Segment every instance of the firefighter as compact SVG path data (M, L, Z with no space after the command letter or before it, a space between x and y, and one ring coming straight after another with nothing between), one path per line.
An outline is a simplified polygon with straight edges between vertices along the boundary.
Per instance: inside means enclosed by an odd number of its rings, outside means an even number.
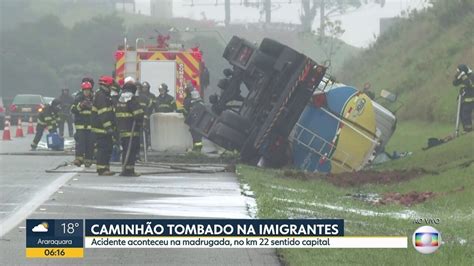
M74 102L71 108L71 111L74 115L74 122L76 130L75 137L76 144L75 159L73 163L77 166L85 165L85 167L90 167L92 164L92 160L94 149L94 141L92 136L91 127L92 101L93 101L92 88L92 84L87 81L81 84L81 92L77 94Z
M210 74L208 69L206 65L204 60L202 60L201 63L201 69L202 69L200 77L201 87L201 97L204 97L204 92L208 87L210 83Z
M114 139L113 137L114 142L112 150L111 161L114 162L119 162L120 160L120 155L121 151L120 146L120 139L118 135L118 131L116 130L115 129ZM111 88L111 98L113 106L114 112L115 115L115 110L115 109L117 105L120 94L121 87L114 79L112 87ZM114 120L115 118L115 116L114 115ZM116 125L115 121L114 124Z
M109 163L111 156L113 145L113 141L115 130L115 125L113 107L111 96L111 87L113 84L113 78L109 76L103 76L99 78L100 89L95 93L92 108L92 131L95 136L97 152L96 157L97 173L102 176L109 176L114 174L110 169Z
M453 86L458 86L462 85L459 94L461 98L460 119L463 125L464 132L472 132L472 112L474 109L474 76L471 69L465 64L461 64L457 67L457 71L453 81Z
M186 96L185 96L183 104L184 110L183 109L185 118L189 113L193 106L197 104L202 104L202 100L198 91L194 89L193 85L188 85L185 89ZM192 150L196 152L200 152L202 148L203 144L202 141L202 137L201 135L190 128L190 132L193 140L193 146Z
M141 107L137 96L135 96L137 88L133 82L124 84L117 106L115 114L122 147L122 170L121 176L139 176L139 174L135 172L134 165L140 149L140 138L139 138L144 117L144 111ZM131 145L129 151L129 144Z
M150 84L146 81L142 83L142 88L139 92L139 95L143 95L148 97L149 99L149 104L147 107L148 112L151 113L153 112L153 109L156 102L156 95L149 91L151 87Z
M120 92L120 86L114 79L113 84L111 87L111 96L114 107L118 102L118 100Z
M185 117L188 115L191 105L191 99L192 101L191 94L193 90L194 92L194 88L191 83L187 83L184 92L185 92L185 96L183 100L183 113Z
M36 150L38 144L43 134L45 128L48 127L49 133L56 133L58 127L60 106L60 102L58 99L54 99L50 105L46 104L42 111L39 114L37 120L36 134L31 145L31 150Z
M150 117L153 112L154 107L156 99L156 96L152 93L150 91L150 84L146 81L142 83L138 92L138 98L141 108L145 111L143 128L147 142L147 149L150 145ZM143 134L141 134L140 137L141 142L140 143L140 147L142 148L144 147L144 143Z
M66 89L62 89L61 94L58 99L59 99L61 108L60 114L59 131L60 136L63 137L64 135L64 128L66 122L67 124L69 136L69 137L73 137L74 135L73 122L73 118L71 112L71 107L74 102L74 98L70 95L69 89L65 88Z
M375 99L375 95L373 91L371 89L371 83L367 82L364 85L363 92L372 100L374 100Z
M158 97L156 98L155 111L165 113L174 112L178 109L177 108L175 100L172 96L168 94L168 86L164 83L162 83L159 87L159 91L160 93Z
M92 78L88 77L84 77L81 82L89 82L92 86L92 90L93 92L94 84L94 80Z

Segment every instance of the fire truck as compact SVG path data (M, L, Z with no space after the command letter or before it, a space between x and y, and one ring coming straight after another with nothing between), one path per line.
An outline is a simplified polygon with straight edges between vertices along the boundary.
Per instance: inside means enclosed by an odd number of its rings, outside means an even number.
M188 82L192 82L196 90L200 92L202 97L201 74L204 67L202 57L202 53L198 47L194 47L186 50L182 44L169 44L170 36L159 35L157 38L157 43L153 45L147 45L142 37L135 40L135 46L130 46L125 37L123 45L120 45L115 53L115 64L114 79L122 86L126 77L130 76L141 82L148 81L151 86L150 91L157 95L159 94L158 90L159 84L166 83L168 86L169 94L175 98L179 110L183 108L183 102L185 95L184 90Z

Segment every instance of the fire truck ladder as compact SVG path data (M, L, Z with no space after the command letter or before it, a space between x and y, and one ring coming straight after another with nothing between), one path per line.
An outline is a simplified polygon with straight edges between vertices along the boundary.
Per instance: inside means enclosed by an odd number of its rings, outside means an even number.
M290 134L290 141L301 145L307 149L311 152L320 156L323 158L327 157L329 155L323 153L324 149L328 146L330 147L334 145L334 144L326 140L320 136L316 133L305 127L299 123L296 123L295 127L292 134ZM340 150L343 155L343 160L334 158L328 158L334 165L341 168L345 170L351 171L356 170L346 163L351 158L350 154L344 151ZM312 146L316 140L321 141L323 144L319 150L317 150ZM306 137L306 141L301 138L304 132L310 136L309 141ZM297 131L299 133L295 136Z
M124 77L126 77L130 76L136 78L134 79L138 78L137 71L138 62L137 53L136 49L131 50L129 49L128 48L126 39L124 39L125 55L124 73ZM138 39L135 44L138 45ZM136 45L135 48L138 48Z

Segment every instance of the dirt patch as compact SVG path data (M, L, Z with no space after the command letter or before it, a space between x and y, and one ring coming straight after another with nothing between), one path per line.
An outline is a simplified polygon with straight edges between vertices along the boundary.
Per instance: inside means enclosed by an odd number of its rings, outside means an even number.
M346 196L351 198L355 200L359 200L375 205L400 204L408 207L417 204L422 203L428 200L436 197L445 195L464 191L464 185L458 188L447 192L436 192L428 191L422 192L412 191L407 193L391 192L385 193L381 195L374 193L365 193L347 194Z
M436 172L432 172L422 169L411 169L413 170L383 171L375 171L371 170L347 173L323 175L323 174L300 172L302 171L287 170L283 172L283 176L287 178L294 178L307 180L316 179L321 179L326 180L336 186L343 187L351 187L360 186L366 184L390 184L409 180L427 174L437 174Z
M420 192L412 191L404 194L400 193L394 192L385 193L381 199L376 203L383 205L392 203L396 203L401 204L407 206L413 206L411 205L422 203L426 201L435 197L464 191L464 186L455 189L447 192L430 192L432 191Z
M433 192L429 191L425 192L421 192L411 191L411 192L404 194L403 194L396 192L392 192L386 193L382 196L384 197L378 201L377 204L383 205L392 203L396 203L401 204L407 206L412 206L412 205L424 202L429 199L434 197L438 195L438 193Z

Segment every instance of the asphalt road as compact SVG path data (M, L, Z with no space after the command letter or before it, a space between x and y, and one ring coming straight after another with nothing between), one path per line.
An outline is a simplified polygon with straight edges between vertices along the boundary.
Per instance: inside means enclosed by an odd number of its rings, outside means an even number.
M86 249L84 259L25 259L25 219L47 219L73 218L84 219L92 218L101 219L145 219L178 218L251 218L255 203L253 199L243 195L237 179L233 174L224 173L208 174L173 174L145 175L138 178L127 178L118 176L100 177L92 173L45 173L45 169L51 169L66 161L72 161L73 156L47 156L39 150L37 155L0 155L1 172L0 179L0 265L35 264L45 265L56 264L115 265L119 264L200 265L276 265L280 264L274 250L268 249ZM0 142L0 153L17 152L28 152L32 136ZM68 165L68 170L83 170Z

